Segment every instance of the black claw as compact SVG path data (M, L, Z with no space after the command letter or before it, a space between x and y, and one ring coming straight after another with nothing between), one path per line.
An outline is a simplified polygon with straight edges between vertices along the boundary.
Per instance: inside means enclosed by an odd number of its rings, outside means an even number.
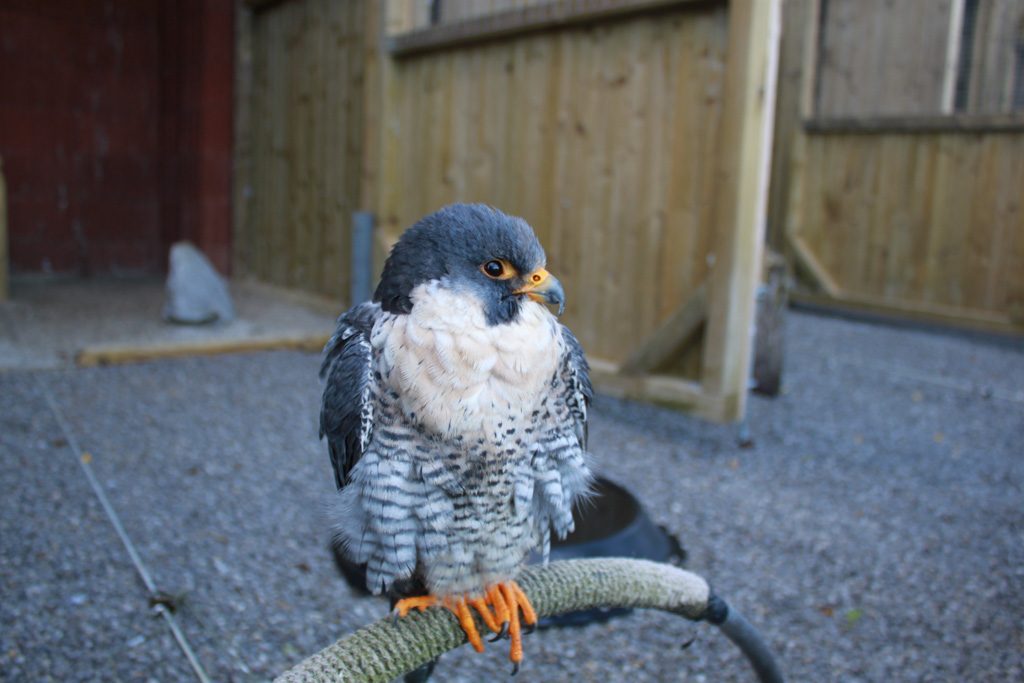
M683 650L687 649L694 643L697 638L695 635L688 640L683 643L682 642L681 649L684 649Z
M500 631L493 637L489 639L489 642L495 642L504 638L508 638L509 626L509 622L505 621L502 625Z
M400 616L398 610L391 610L391 620L392 626L397 626L400 620Z
M524 635L533 633L537 627L536 623L532 623L534 624L523 625L521 631Z
M520 667L520 663L518 662L514 662L513 664L513 668L510 675L515 676L519 671Z

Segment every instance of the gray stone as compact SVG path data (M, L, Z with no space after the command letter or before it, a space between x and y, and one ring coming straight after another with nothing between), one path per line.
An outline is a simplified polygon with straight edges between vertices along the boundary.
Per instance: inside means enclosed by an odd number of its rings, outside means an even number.
M189 242L179 242L172 245L170 253L170 270L166 284L167 297L163 315L170 322L188 324L201 324L217 321L228 322L234 318L234 309L226 281L214 268L202 252Z

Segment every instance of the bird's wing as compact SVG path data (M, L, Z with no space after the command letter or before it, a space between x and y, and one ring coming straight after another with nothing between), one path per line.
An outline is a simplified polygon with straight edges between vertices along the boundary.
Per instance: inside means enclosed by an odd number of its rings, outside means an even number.
M372 435L374 383L370 337L374 324L382 311L377 303L364 303L352 308L339 318L336 331L325 346L320 376L324 383L320 416L320 438L326 437L336 482L339 489L347 483L350 472L363 453Z
M538 546L546 563L550 547L550 532L552 527L559 538L564 538L574 527L572 512L573 502L590 491L592 476L586 451L588 410L593 394L589 376L589 368L580 344L572 333L563 326L563 353L558 370L551 384L553 401L547 402L547 409L539 416L537 427L541 435L531 458L528 476L530 482L524 482L520 494L524 502L527 497L532 498L532 513Z
M589 375L589 367L582 348L579 342L571 331L567 327L562 326L562 333L565 344L565 350L562 362L562 373L566 388L566 394L565 400L574 421L575 430L582 450L586 451L588 436L588 409L593 397L593 391Z

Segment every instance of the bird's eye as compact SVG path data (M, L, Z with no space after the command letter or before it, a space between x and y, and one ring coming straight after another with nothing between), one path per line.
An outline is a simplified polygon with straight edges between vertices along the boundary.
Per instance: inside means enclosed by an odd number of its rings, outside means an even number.
M505 275L505 266L500 260L490 260L483 265L482 268L483 272L489 277L494 279L498 279Z

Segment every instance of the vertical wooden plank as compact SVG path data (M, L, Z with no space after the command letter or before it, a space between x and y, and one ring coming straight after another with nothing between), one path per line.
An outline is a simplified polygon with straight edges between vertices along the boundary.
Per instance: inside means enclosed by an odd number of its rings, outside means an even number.
M310 158L315 131L311 129L312 90L315 77L311 72L316 60L312 58L317 51L318 26L316 0L304 0L296 5L297 14L295 32L287 38L290 61L289 80L291 89L290 110L285 114L287 121L287 153L290 164L288 171L289 190L286 222L279 226L283 231L282 242L288 246L288 265L285 275L285 285L306 289L310 286L305 256L313 245L313 223L310 219L311 197L309 192Z
M378 136L380 147L379 175L376 182L377 196L376 205L383 244L376 254L376 272L381 271L386 254L385 243L396 238L401 229L402 193L415 188L402 186L402 125L403 103L402 74L395 61L379 49L379 80L381 92L379 117L381 130ZM391 35L402 31L410 24L400 0L381 0L383 22L381 35Z
M572 203L573 213L588 232L586 259L575 235L567 232L560 247L575 264L580 277L583 291L591 293L581 304L579 318L583 326L596 341L595 353L603 358L610 354L611 341L604 335L597 334L599 310L607 293L605 262L608 258L608 229L606 217L610 178L605 168L606 140L609 134L607 103L601 96L602 60L599 55L604 46L604 35L599 27L594 27L583 36L577 66L582 72L583 78L574 82L578 97L586 107L579 111L574 125L582 143L581 151L584 162L583 172L572 179L573 196Z
M730 5L729 30L729 57L726 75L725 113L720 150L719 189L716 193L716 225L719 236L715 249L716 261L711 276L709 295L709 315L704 353L703 387L711 399L701 410L714 419L733 420L741 417L744 411L751 358L755 291L760 274L775 97L781 3L776 0L734 0Z
M349 203L353 194L352 179L359 176L353 167L359 156L349 145L349 130L358 126L358 119L353 116L352 102L356 84L351 81L350 72L357 53L350 40L351 23L358 20L357 11L362 3L357 1L338 4L327 2L321 6L321 32L320 74L314 89L315 114L314 121L318 126L313 156L313 171L311 180L316 196L314 218L319 253L311 253L308 258L313 269L313 285L317 291L329 293L346 304L350 303L349 286L351 275L351 262L343 256L351 245L351 209ZM331 150L342 150L343 154L332 160Z
M775 119L775 130L773 136L772 167L770 176L768 220L766 231L767 244L780 254L784 248L784 227L791 175L788 171L795 137L802 134L801 125L801 106L804 44L803 40L806 36L810 5L819 0L786 0L783 4L783 25Z
M800 99L800 115L804 118L809 118L815 115L818 110L819 76L819 66L821 42L822 4L825 0L803 0L807 5L805 24L805 31L803 35L803 54Z
M353 77L358 78L362 72L364 88L361 105L357 102L352 105L359 109L361 118L362 142L359 158L359 182L358 209L378 212L378 187L381 147L381 117L385 110L382 89L382 62L388 58L383 53L381 34L383 29L382 14L384 10L382 3L375 0L365 0L360 3L363 10L362 32L365 37L359 50L364 68L353 70Z
M985 293L988 272L998 266L991 258L992 242L1001 242L999 199L1001 187L1000 173L1006 169L1001 162L1003 155L998 137L991 136L986 138L972 140L971 148L976 152L977 171L972 179L974 184L973 191L960 200L969 203L971 225L965 229L962 240L963 268L962 287L958 293L964 307L985 307Z
M585 130L579 122L575 106L573 87L579 62L577 55L579 41L562 32L556 39L557 72L553 77L551 109L547 110L550 120L551 129L546 136L554 159L550 170L543 178L549 189L547 205L550 218L550 231L546 247L558 255L560 275L573 289L581 294L568 298L566 318L574 323L579 319L585 293L580 276L581 264L573 260L562 246L562 236L569 232L572 206L571 183L567 170L578 149L581 130ZM589 228L579 222L575 228L583 235Z
M267 66L271 90L268 94L269 107L271 187L266 189L269 195L267 272L270 282L277 284L287 284L289 268L292 260L288 226L290 199L293 189L289 172L294 165L294 152L290 146L288 116L294 97L294 84L291 78L293 57L289 47L291 34L295 31L296 15L303 8L301 3L293 2L275 7L268 18L271 40Z
M636 117L636 123L640 128L638 135L642 141L639 154L644 163L644 173L640 179L637 195L641 197L645 207L641 229L639 248L634 260L634 278L643 278L643 289L639 294L639 300L634 302L639 314L637 328L645 337L655 330L660 318L658 314L661 278L658 269L658 252L663 239L665 224L666 185L663 180L667 177L667 147L660 132L670 128L672 121L665 111L670 102L668 74L668 46L672 38L671 25L659 22L650 45L644 68L644 82L638 85L637 99L646 99L643 114ZM632 349L623 349L623 357ZM622 333L629 339L629 329ZM643 40L642 36L638 33L637 40ZM639 340L632 340L631 347Z
M354 49L350 46L349 27L361 2L332 3L325 0L318 0L317 10L316 73L311 91L314 133L311 137L311 173L310 182L313 193L310 217L314 222L315 239L311 250L305 257L311 269L311 286L317 291L327 294L348 304L347 288L351 268L343 255L343 245L348 243L350 212L346 210L350 193L351 161L355 155L348 145L348 131L357 126L352 117L353 84L348 71Z

